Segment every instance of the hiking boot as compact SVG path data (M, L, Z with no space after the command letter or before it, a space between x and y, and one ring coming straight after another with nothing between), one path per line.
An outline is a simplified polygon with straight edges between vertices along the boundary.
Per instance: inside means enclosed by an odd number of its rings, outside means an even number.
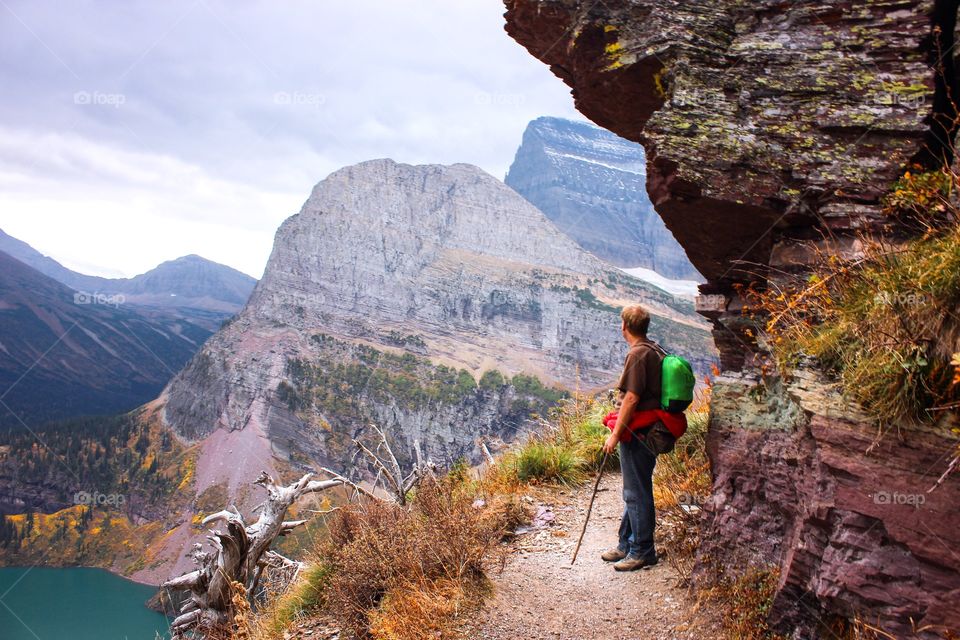
M606 562L616 562L624 559L627 555L626 553L617 548L613 548L601 554L602 560Z
M633 571L638 569L651 567L657 564L657 559L647 559L636 556L628 556L613 565L613 568L617 571Z

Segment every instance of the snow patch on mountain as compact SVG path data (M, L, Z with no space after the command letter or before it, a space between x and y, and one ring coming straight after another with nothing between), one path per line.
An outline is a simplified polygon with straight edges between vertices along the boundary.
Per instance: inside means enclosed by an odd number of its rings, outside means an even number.
M698 295L698 287L700 283L694 280L669 279L650 269L640 267L635 268L628 268L622 269L625 273L649 283L673 295L682 297L693 298Z

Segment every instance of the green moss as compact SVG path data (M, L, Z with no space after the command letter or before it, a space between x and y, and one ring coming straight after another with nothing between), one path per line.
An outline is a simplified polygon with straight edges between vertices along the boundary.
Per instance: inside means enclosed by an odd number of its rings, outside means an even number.
M489 370L482 375L479 384L480 388L487 391L496 391L503 387L506 383L506 380L501 372L497 370Z

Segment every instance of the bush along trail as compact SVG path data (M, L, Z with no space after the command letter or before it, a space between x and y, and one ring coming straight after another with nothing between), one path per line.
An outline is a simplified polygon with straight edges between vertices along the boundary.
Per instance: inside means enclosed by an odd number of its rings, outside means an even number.
M657 542L662 562L652 568L619 574L599 556L615 543L622 509L618 463L612 459L599 488L593 513L576 565L571 565L572 551L584 520L607 431L600 421L610 407L600 400L577 398L564 403L551 417L547 428L480 470L458 467L439 477L427 476L404 505L367 499L326 516L327 534L303 555L311 564L295 583L277 591L246 626L249 637L261 640L304 638L372 638L384 640L415 640L431 638L607 638L770 638L762 622L767 592L749 585L711 591L709 599L693 597L687 587L698 541L699 503L710 487L705 451L706 403L690 412L690 428L673 452L659 458L655 480L658 519Z

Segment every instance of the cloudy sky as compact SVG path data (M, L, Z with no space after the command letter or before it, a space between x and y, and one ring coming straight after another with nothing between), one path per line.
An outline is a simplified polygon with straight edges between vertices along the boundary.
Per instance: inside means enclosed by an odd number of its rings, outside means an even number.
M282 220L298 210L314 184L341 166L383 156L410 163L474 163L502 180L528 121L543 114L577 118L567 87L503 32L502 3L496 0L292 0L280 3L263 0L141 0L108 1L0 0L0 228L76 270L100 275L132 276L176 256L196 253L259 277L270 251L274 231Z

